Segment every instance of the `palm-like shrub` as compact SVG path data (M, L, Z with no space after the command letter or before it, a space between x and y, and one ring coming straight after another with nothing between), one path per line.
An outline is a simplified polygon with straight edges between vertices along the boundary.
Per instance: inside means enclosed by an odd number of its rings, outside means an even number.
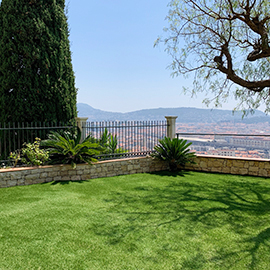
M98 140L97 140L102 147L104 147L104 149L103 154L107 155L111 154L120 153L128 152L127 151L118 146L118 142L117 135L114 135L108 132L107 128L106 127L104 131L102 134L100 139Z
M52 132L48 135L48 139L41 142L41 146L49 151L50 159L50 164L71 164L72 168L76 168L76 164L84 162L90 164L97 161L94 157L95 155L99 155L103 149L100 144L96 143L90 135L86 138L80 143L81 139L81 132L79 128L75 132L65 131L61 133L56 132Z
M191 153L189 148L188 147L193 143L187 143L187 140L179 139L175 138L173 139L166 137L162 138L164 139L159 140L159 144L154 147L154 152L151 154L154 158L167 162L171 171L176 171L178 165L184 166L187 163L195 163L194 161L195 155L192 151Z

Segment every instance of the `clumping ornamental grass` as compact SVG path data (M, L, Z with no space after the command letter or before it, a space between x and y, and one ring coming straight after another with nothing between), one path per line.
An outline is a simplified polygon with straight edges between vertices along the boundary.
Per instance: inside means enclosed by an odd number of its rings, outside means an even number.
M128 175L77 182L59 182L0 189L0 270L27 269L91 269L96 270L163 269L238 269L270 269L270 179L253 177L191 172L176 173L160 172L160 173Z

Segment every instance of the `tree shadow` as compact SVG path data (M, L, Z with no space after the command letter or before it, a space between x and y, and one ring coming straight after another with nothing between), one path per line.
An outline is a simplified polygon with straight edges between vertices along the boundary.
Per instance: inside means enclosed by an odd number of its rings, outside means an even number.
M88 182L88 180L82 180L84 181L80 180L79 181L73 180L62 180L60 181L55 181L51 182L51 185L59 185L57 184L64 185L69 185L71 183L77 183L82 184L86 182Z
M150 172L149 174L153 175L164 176L169 176L174 177L181 176L183 177L190 174L190 172L188 171L183 170L171 171L166 170L162 171Z
M270 210L270 188L253 183L243 182L231 182L227 185L223 183L218 184L209 182L204 185L189 178L185 182L185 176L192 175L190 172L174 172L163 171L152 173L154 175L174 177L173 181L169 181L166 186L136 186L130 191L112 191L109 197L105 202L110 203L110 213L116 213L124 216L125 222L122 224L96 224L95 232L100 235L106 236L110 239L108 244L115 244L124 240L127 235L153 227L153 230L166 226L170 229L181 225L183 220L188 221L190 225L186 232L187 237L196 233L191 229L202 223L207 230L218 229L225 227L229 227L236 234L241 236L242 242L235 242L235 245L240 244L236 251L221 250L217 252L217 256L213 256L213 260L228 263L239 254L242 254L241 261L245 256L250 262L249 269L256 269L258 263L257 259L260 247L264 245L270 248L269 240L270 238L270 228L262 229L259 233L254 236L254 231L258 230L257 224L249 220L251 216L255 221L269 214ZM247 223L253 229L249 229L242 225ZM176 177L180 177L181 181L176 181Z

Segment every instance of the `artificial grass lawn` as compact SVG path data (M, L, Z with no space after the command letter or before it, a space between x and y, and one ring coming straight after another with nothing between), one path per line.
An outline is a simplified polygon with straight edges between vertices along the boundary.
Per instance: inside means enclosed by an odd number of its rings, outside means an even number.
M269 179L251 177L189 172L174 174L162 172L154 174L141 174L95 179L83 182L64 182L0 189L0 269L93 269L97 270L102 269L213 269L270 269L270 183Z

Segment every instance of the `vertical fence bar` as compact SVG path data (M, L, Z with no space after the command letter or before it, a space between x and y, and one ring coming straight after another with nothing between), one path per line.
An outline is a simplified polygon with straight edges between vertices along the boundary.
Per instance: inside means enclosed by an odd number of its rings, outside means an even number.
M106 128L107 128L109 134L116 136L118 144L116 148L118 153L120 148L125 156L136 156L143 155L150 152L158 142L166 133L167 125L161 121L136 121L132 120L130 121L113 121L91 122L86 122L84 125L84 132L87 137L90 134L97 139L100 140L102 135ZM32 122L30 123L7 123L0 124L0 133L1 131L0 143L1 159L11 151L22 148L22 142L29 142L33 143L36 137L43 139L45 139L46 135L52 130L62 130L65 128L71 129L71 126L67 126L60 122L59 123L53 122ZM117 156L116 152L113 156Z

